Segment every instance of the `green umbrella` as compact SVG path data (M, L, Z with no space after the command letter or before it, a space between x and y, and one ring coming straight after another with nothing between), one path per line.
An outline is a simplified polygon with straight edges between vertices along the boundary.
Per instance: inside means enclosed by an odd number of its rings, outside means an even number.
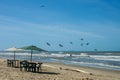
M32 55L33 51L46 51L36 46L32 45L30 46L22 47L21 49L27 50L31 50L31 62L32 60Z

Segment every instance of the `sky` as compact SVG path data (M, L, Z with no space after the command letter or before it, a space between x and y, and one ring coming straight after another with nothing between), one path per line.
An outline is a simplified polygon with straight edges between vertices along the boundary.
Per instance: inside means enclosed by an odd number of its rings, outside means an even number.
M0 0L0 50L4 50L7 48L14 47L18 47L18 48L31 45L35 45L45 50L52 51L93 51L96 49L100 51L120 51L120 21L120 0ZM46 43L48 43L47 42L51 44L49 47ZM60 47L59 44L63 45L63 47ZM90 43L87 46L86 43ZM80 45L83 44L83 46Z

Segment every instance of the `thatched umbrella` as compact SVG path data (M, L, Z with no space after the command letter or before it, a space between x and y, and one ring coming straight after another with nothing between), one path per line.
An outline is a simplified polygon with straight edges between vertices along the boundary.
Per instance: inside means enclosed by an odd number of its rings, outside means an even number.
M13 51L14 53L14 61L15 59L15 53L18 51L22 51L24 50L19 48L13 47L6 49L8 51Z
M31 60L29 61L32 61L32 57L33 51L46 51L36 46L32 45L30 46L22 47L21 49L27 50L31 50Z

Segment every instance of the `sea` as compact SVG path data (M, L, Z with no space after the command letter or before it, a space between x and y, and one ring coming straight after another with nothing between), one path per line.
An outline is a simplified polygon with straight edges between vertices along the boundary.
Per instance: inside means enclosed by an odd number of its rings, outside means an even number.
M109 52L105 51L101 52L95 51L97 52L93 51L94 52L89 51L85 52L86 51L80 52L82 51L75 51L77 52L73 51L66 52L62 51L64 52L60 51L52 51L50 52L34 52L32 55L32 60L42 62L52 62L66 64L78 66L84 66L91 67L100 68L114 70L120 71L120 52L115 52L113 51ZM29 52L16 52L15 54L15 58L21 60L30 60L30 57L31 53ZM10 52L0 51L0 58L4 58L13 59L14 57L13 52Z

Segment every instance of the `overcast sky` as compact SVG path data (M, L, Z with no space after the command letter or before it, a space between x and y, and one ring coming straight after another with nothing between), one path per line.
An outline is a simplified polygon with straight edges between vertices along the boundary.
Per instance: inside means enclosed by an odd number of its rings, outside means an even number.
M92 50L96 49L104 51L111 51L109 50L116 51L120 51L120 4L120 0L0 0L0 50L3 50L7 48L15 46L17 47L21 47L31 45L35 45L46 50L56 51L60 50L64 51L79 51L88 50L92 51ZM49 46L45 43L48 42L52 45L50 46ZM59 44L63 44L63 47L60 47ZM86 43L90 43L87 46ZM83 38L83 40L80 39ZM83 44L83 46L80 45Z

